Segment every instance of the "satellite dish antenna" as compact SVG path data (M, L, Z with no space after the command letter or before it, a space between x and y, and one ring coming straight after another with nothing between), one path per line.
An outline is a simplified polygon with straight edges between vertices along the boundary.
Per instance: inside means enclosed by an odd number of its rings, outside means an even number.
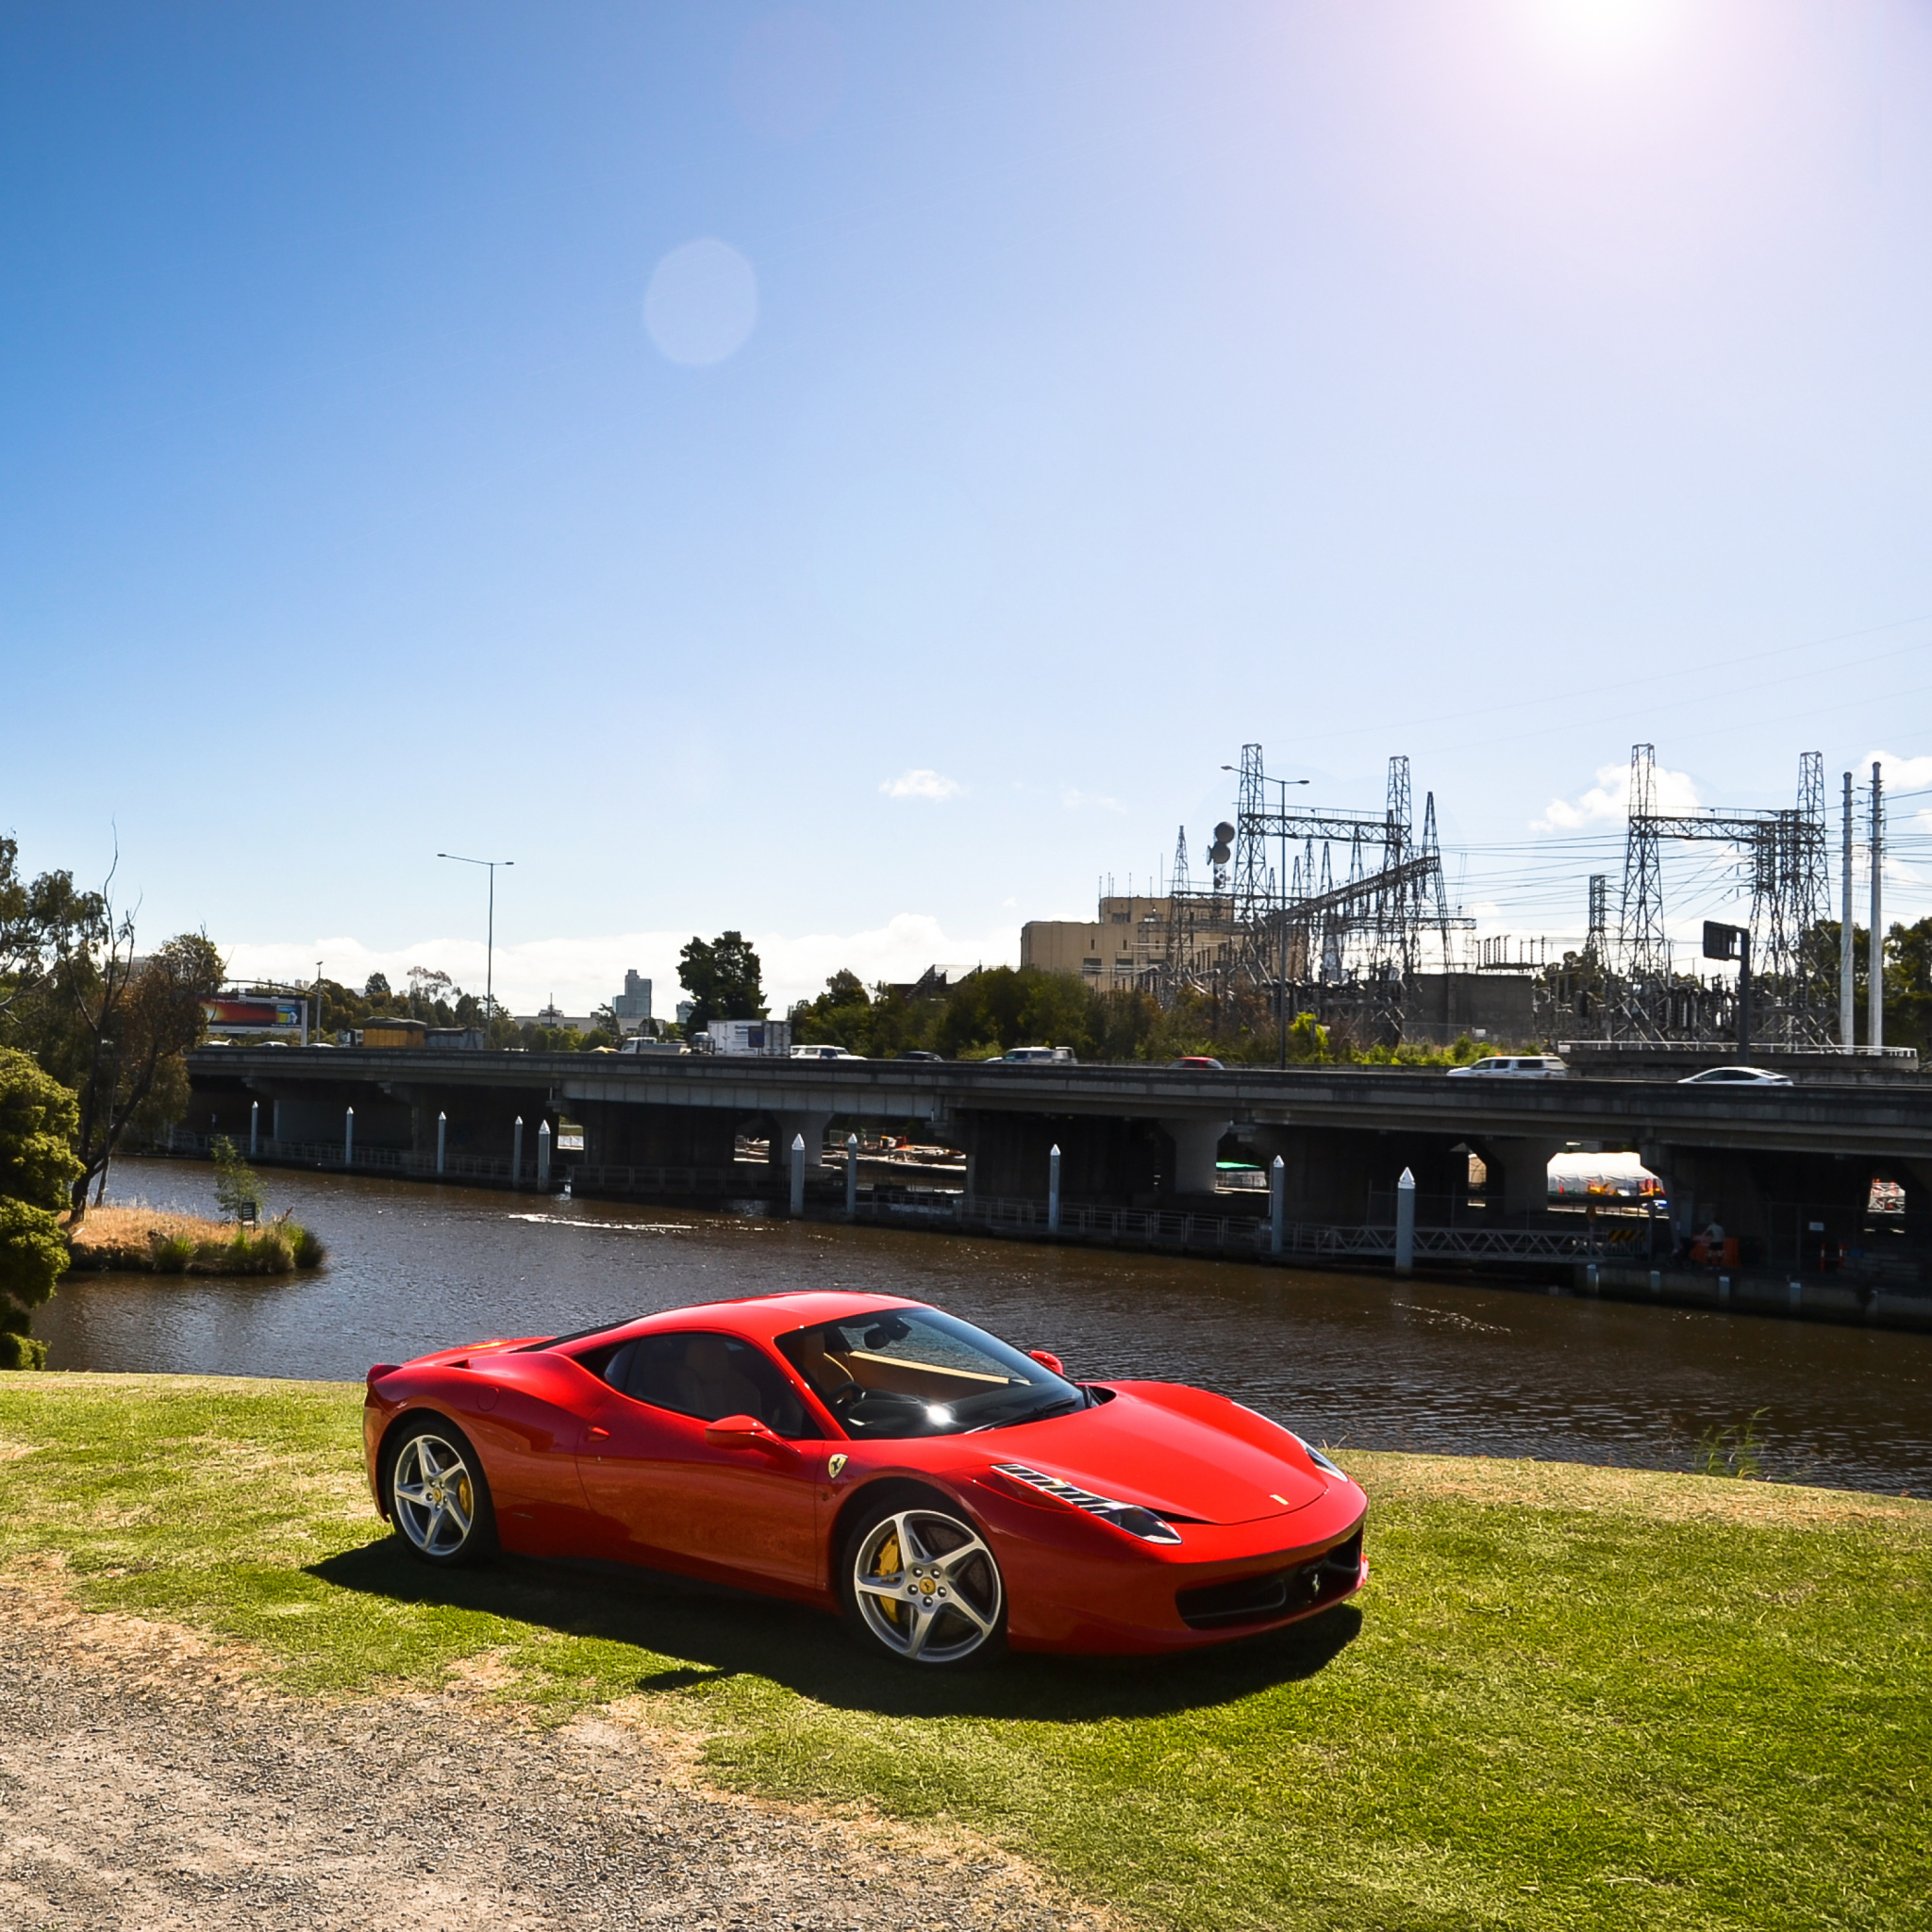
M1214 827L1214 837L1218 845L1228 846L1236 835L1235 825L1224 821Z

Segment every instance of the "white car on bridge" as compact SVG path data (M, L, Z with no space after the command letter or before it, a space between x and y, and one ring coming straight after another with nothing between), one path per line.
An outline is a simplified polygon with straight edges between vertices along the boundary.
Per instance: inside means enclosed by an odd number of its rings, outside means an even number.
M1720 1084L1764 1087L1769 1086L1789 1087L1794 1084L1790 1076L1782 1073L1755 1067L1739 1065L1724 1065L1707 1069L1681 1079L1677 1084Z
M1567 1078L1570 1071L1562 1060L1556 1056L1541 1055L1537 1056L1490 1056L1465 1066L1448 1069L1448 1077Z

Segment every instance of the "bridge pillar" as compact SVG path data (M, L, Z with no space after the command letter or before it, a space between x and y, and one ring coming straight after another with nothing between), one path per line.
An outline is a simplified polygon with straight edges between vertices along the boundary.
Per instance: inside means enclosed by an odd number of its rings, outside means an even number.
M1407 1167L1417 1178L1419 1225L1438 1224L1451 1197L1459 1197L1466 1191L1467 1158L1455 1151L1460 1141L1449 1136L1368 1129L1264 1125L1253 1130L1252 1148L1264 1166L1277 1155L1282 1158L1286 1219L1345 1225L1368 1224L1379 1194L1391 1213L1395 1182Z
M1487 1197L1493 1204L1499 1200L1505 1216L1541 1215L1548 1208L1548 1167L1551 1159L1564 1149L1565 1141L1555 1139L1487 1137L1471 1141L1491 1174Z
M1064 1200L1088 1204L1153 1207L1165 1185L1173 1160L1151 1121L1091 1115L1055 1115L991 1109L961 1110L954 1116L948 1136L968 1157L969 1185L975 1196L1046 1200L1049 1149L1057 1143L1062 1150L1061 1176Z
M1665 1182L1674 1235L1681 1241L1692 1240L1714 1222L1740 1242L1744 1264L1761 1263L1785 1268L1814 1266L1821 1252L1834 1258L1840 1246L1857 1246L1874 1176L1903 1170L1903 1164L1874 1158L1759 1150L1756 1151L1644 1142L1641 1158Z
M775 1129L771 1138L769 1159L771 1166L790 1172L791 1150L794 1136L803 1136L807 1175L819 1176L829 1172L824 1159L824 1139L832 1115L827 1111L789 1111L774 1114Z
M1217 1161L1220 1144L1233 1124L1227 1119L1205 1119L1197 1116L1161 1117L1155 1123L1174 1144L1174 1160L1164 1178L1167 1192L1187 1195L1205 1195L1214 1193L1218 1176Z

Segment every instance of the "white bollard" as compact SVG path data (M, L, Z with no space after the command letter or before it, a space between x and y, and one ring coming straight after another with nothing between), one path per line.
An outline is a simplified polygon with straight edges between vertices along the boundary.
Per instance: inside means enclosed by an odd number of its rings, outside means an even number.
M540 1191L547 1191L551 1175L552 1130L547 1117L541 1121L537 1138L537 1185Z
M1794 1311L1801 1309L1803 1291L1801 1279L1793 1278L1789 1282L1789 1301L1790 1308Z
M258 1150L259 1101L251 1101L250 1153L252 1158Z
M439 1175L445 1172L447 1121L445 1113L440 1110L438 1120L437 1136L436 1171Z
M524 1129L523 1116L519 1115L514 1119L511 1170L511 1186L513 1190L521 1188L521 1161Z
M803 1212L805 1182L805 1144L802 1133L795 1133L791 1146L790 1212L792 1218L800 1218Z
M1272 1162L1269 1174L1271 1210L1270 1238L1270 1253L1279 1257L1284 1252L1285 1224L1285 1163L1282 1156L1277 1155Z
M859 1142L856 1132L848 1132L845 1143L845 1195L847 1219L856 1219L858 1200L858 1168Z
M1048 1233L1058 1235L1060 1225L1060 1208L1062 1154L1057 1142L1052 1147L1049 1154L1048 1202Z
M1718 1294L1721 1303L1727 1303L1731 1296L1731 1278L1726 1274L1719 1276Z
M1649 1274L1649 1282L1650 1291L1653 1296L1660 1295L1662 1284L1661 1272L1653 1268Z
M1396 1185L1396 1217L1394 1253L1394 1269L1396 1274L1406 1275L1412 1272L1415 1240L1416 1183L1411 1170L1406 1167Z
M345 1108L345 1132L343 1163L345 1168L353 1164L355 1111L352 1105Z

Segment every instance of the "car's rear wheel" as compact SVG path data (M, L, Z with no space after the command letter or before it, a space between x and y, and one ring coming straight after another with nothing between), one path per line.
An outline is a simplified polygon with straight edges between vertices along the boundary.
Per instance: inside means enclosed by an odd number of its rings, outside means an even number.
M407 1425L391 1453L387 1488L391 1520L409 1551L425 1562L446 1567L475 1560L494 1549L493 1513L486 1477L475 1451L462 1432L441 1417L426 1416Z
M841 1570L841 1592L849 1623L865 1646L902 1662L933 1668L991 1662L1005 1648L1006 1599L998 1562L978 1530L958 1512L938 1503L900 1496L881 1503L862 1516L846 1541Z

